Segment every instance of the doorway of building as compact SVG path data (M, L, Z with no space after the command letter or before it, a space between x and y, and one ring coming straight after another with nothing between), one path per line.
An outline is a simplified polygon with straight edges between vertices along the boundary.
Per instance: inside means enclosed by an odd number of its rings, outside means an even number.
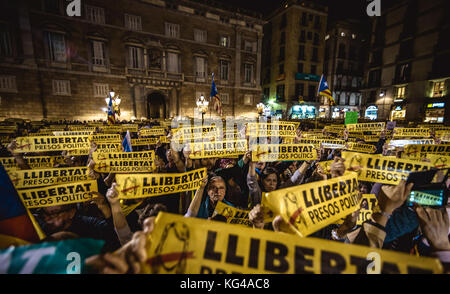
M165 119L166 117L166 109L165 96L159 92L155 92L153 93L148 95L147 98L147 114L148 118L161 118Z

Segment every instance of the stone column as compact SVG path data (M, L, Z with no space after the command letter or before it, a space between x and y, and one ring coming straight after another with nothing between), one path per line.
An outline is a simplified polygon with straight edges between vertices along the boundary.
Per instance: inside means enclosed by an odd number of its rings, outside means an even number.
M258 88L260 87L261 69L262 46L263 34L259 33L258 32L257 49L257 55L256 74L256 87Z

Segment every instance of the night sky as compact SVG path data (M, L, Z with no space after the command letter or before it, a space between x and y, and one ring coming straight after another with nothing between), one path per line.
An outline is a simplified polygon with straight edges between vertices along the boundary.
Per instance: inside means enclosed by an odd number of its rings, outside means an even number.
M351 18L357 19L368 18L366 11L367 4L370 3L366 0L316 0L315 2L327 5L329 6L329 16L330 20L337 20ZM215 0L224 3L225 5L229 5L263 13L265 15L270 14L270 12L279 7L286 1L283 0ZM382 0L382 9L384 2L387 0Z

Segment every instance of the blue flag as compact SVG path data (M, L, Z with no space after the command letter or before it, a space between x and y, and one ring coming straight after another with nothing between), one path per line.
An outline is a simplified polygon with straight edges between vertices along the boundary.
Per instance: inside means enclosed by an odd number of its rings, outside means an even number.
M124 152L132 152L131 138L129 130L128 129L125 137L122 143L123 149L124 147Z

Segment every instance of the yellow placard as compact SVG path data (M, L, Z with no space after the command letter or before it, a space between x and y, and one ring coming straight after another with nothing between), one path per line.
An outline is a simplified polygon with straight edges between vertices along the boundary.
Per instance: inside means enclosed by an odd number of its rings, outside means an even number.
M238 209L229 205L228 205L221 201L219 201L216 206L212 216L213 217L220 215L224 216L226 218L226 222L230 224L239 224L252 227L253 226L248 217L249 211L240 209Z
M376 197L375 194L363 194L362 197L360 207L361 207L357 220L357 225L362 225L362 224L370 219L373 213L379 211L378 202Z
M119 198L124 199L132 199L177 193L195 190L199 188L203 179L206 175L206 168L199 169L183 173L173 174L146 174L116 175L116 182L118 186Z
M26 161L30 168L34 169L41 168L52 168L55 164L64 162L64 158L61 156L30 156L28 157L24 157L25 161ZM18 169L18 167L14 157L1 157L0 160L5 169Z
M317 152L313 144L282 144L284 145L276 144L268 144L266 145L257 145L257 150L252 152L252 161L264 161L268 162L275 161L284 161L307 160L317 160Z
M191 143L191 152L189 158L193 159L212 158L218 157L219 158L227 158L231 156L236 156L244 154L247 150L247 140L234 140L232 141L225 141L209 142L195 143Z
M449 168L450 166L450 156L441 155L437 154L428 154L427 153L426 158L429 159L433 167L440 169Z
M70 183L89 180L87 167L73 167L69 168L60 168L42 169L22 170L18 170L8 171L8 174L12 182L16 189L20 189L34 187L39 187L52 185L56 185L66 183Z
M326 180L273 191L269 193L265 193L266 202L274 213L281 216L285 222L290 224L299 235L303 237L307 236L333 223L358 209L358 205L356 197L359 190L357 174L352 172L346 172L343 176Z
M167 139L167 136L160 136L159 141L160 139L160 143L164 144L169 143L171 142Z
M394 138L401 137L420 137L425 138L430 137L430 129L426 128L395 128L393 132L393 136Z
M376 152L376 148L374 145L370 144L366 144L349 142L346 146L346 150L358 152L369 153L374 153Z
M157 144L158 138L142 138L138 139L131 139L131 145L134 146L140 146L153 145Z
M247 134L253 137L270 137L274 136L283 137L295 137L297 136L296 132L296 128L294 124L289 124L267 123L248 123Z
M110 126L99 126L100 132L105 133L122 133L123 131L122 126L120 125L114 125Z
M18 190L18 193L24 204L27 208L33 208L53 206L76 203L88 201L92 199L92 192L98 192L97 181L93 180L53 186L50 186L43 188L34 189Z
M233 274L271 274L278 273L282 274L321 273L326 274L339 273L348 274L355 273L366 274L369 268L376 267L376 271L383 273L443 273L443 268L438 259L426 257L419 257L389 250L385 250L315 238L300 238L295 235L250 228L241 227L237 230L235 225L196 218L189 218L169 213L161 212L156 218L154 230L148 238L147 259L142 265L142 273L155 274Z
M95 151L92 155L95 165L94 170L101 173L146 173L154 171L156 169L155 164L155 156L154 151L130 152L124 152L104 153Z
M361 132L368 131L381 131L385 129L385 122L380 122L378 123L363 123L351 124L347 124L346 127L349 132L352 131L356 131L358 132L363 131Z
M124 215L127 216L139 206L141 205L143 201L138 201L140 202L130 205L128 205L124 204L124 199L120 200L120 206Z
M95 143L121 143L122 139L120 134L97 134L91 136L91 141Z
M18 153L37 152L60 151L67 150L71 150L90 149L89 136L58 136L60 137L52 136L41 136L39 137L17 137L17 142L18 148L14 151Z
M339 139L300 139L299 142L301 144L311 144L315 146L316 148L320 148L322 146L326 149L338 149L345 148L346 141Z
M93 131L54 131L52 132L54 136L89 136L93 134Z
M409 173L418 171L427 170L432 167L430 163L396 158L379 156L352 152L342 151L341 155L345 160L345 165L348 171L356 171L358 175L358 179L362 181L375 182L394 185L398 184L402 180L406 180L409 174Z
M166 132L164 128L156 127L152 127L154 128L141 128L139 131L139 135L140 137L153 136L162 136L166 135Z
M380 140L380 136L378 135L365 135L361 138L366 142L378 142Z
M129 131L131 133L137 133L138 131L138 125L136 124L125 124L121 125L122 128L122 132L125 132Z
M71 131L93 132L97 131L96 130L96 127L90 127L83 125L69 125L68 128Z
M120 143L97 143L97 148L96 152L103 153L108 153L121 152L122 150L122 144Z
M429 154L436 154L441 155L450 156L450 144L440 144L434 145L426 144L422 144L420 145L409 145L405 146L405 150L404 154L409 158L424 158Z
M323 170L326 174L330 174L331 172L331 164L335 161L333 160L330 160L326 161L321 161L317 163L322 167Z

